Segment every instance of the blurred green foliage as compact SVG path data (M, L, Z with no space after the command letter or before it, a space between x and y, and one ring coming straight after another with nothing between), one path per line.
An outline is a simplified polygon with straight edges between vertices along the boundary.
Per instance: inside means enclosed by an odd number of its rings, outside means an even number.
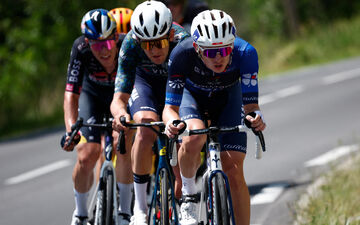
M83 15L88 11L95 8L111 9L117 7L128 7L134 9L136 5L142 1L123 0L119 1L110 0L106 1L88 0L79 0L75 1L67 0L2 0L0 6L0 136L19 129L25 129L40 126L51 125L62 122L62 105L67 65L71 48L73 42L80 34L80 22ZM300 33L311 32L312 26L315 30L319 25L328 25L340 19L350 19L360 11L360 0L345 0L341 1L329 0L208 0L210 7L226 10L234 19L237 26L239 35L249 41L255 40L259 37L263 40L270 40L277 39L286 41L298 38Z

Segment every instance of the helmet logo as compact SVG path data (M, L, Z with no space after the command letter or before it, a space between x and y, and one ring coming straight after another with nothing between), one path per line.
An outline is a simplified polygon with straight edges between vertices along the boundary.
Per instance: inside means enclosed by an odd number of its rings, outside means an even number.
M95 11L91 16L90 20L91 19L94 19L96 22L99 14L99 11Z
M199 39L200 35L197 29L196 29L193 34L192 36L194 41L195 41L195 42Z

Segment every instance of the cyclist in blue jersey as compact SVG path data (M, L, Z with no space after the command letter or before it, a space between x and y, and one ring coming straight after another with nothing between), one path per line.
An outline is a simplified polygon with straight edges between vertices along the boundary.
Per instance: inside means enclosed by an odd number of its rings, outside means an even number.
M111 106L111 111L115 119L114 125L114 129L118 130L127 129L121 125L119 118L124 115L129 122L131 117L138 123L142 122L159 121L164 104L166 83L168 74L168 57L173 48L182 40L190 35L180 26L172 23L172 16L170 11L163 3L156 1L145 1L137 6L134 11L131 21L131 30L126 36L119 54L118 70L115 83L115 92ZM150 179L150 174L152 166L152 146L156 138L156 134L151 130L147 128L138 128L134 141L132 149L132 166L134 177L134 190L135 194L134 215L131 219L131 224L141 225L147 223L147 213L148 209L146 197L146 192L147 184ZM127 106L129 106L131 116L127 113Z
M192 38L181 43L172 51L169 61L169 74L166 92L166 100L162 119L167 123L165 132L170 137L176 134L183 127L182 123L176 127L171 124L174 119L180 119L185 120L189 129L200 129L205 127L203 114L206 112L210 118L212 125L227 126L235 126L243 123L245 118L251 122L251 126L256 130L261 131L266 128L258 103L258 59L256 49L243 39L236 37L236 30L232 18L224 12L219 10L207 10L195 17L192 23L191 30ZM243 173L243 163L246 151L246 135L242 133L233 133L229 134L220 134L219 139L221 147L222 166L229 179L234 209L236 224L249 224L250 218L250 197ZM179 152L179 163L182 181L183 202L180 208L181 218L187 219L180 224L197 224L196 198L195 175L200 163L200 152L206 140L206 135L184 137ZM255 119L247 114L251 112L256 112Z
M123 39L119 39L121 33L116 33L117 21L121 21L121 24L124 28L130 20L132 9L122 8L112 10L113 15L109 11L102 9L95 9L88 12L84 15L81 24L82 35L74 41L71 52L66 85L66 89L64 95L64 116L66 131L62 139L62 148L66 151L72 151L77 142L77 160L73 172L73 177L75 201L76 206L73 215L71 225L82 225L87 224L88 218L87 199L94 179L93 170L101 153L101 134L99 129L89 128L81 128L80 132L75 138L75 143L68 143L71 127L79 116L89 123L101 123L105 113L110 114L110 105L114 91L114 84L117 66L117 56ZM131 201L131 191L132 187L130 142L126 145L128 149L127 154L117 156L118 161L116 170L118 185L120 192L119 216L121 225L129 224L131 211L128 202ZM123 28L122 32L126 33L129 31ZM121 16L124 18L113 18ZM118 140L115 136L114 140Z

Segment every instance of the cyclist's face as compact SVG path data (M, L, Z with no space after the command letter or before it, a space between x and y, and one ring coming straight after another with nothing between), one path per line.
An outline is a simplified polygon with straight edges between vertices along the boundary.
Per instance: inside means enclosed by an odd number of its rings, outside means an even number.
M89 40L90 48L93 54L98 61L105 67L111 66L115 64L116 63L115 59L117 54L116 38L115 35L112 35L105 40L99 41Z
M164 63L169 53L169 45L170 43L173 39L173 30L171 30L170 34L158 39L150 41L140 41L141 44L144 51L147 56L154 64L159 64L157 65Z
M218 73L224 72L226 68L230 61L230 59L232 48L231 48L227 50L225 48L221 48L222 52L219 52L215 53L215 56L212 56L212 54L204 54L204 49L199 48L198 50L201 56L201 58L206 67L212 70L213 72ZM216 51L215 49L217 48L214 48L215 52Z

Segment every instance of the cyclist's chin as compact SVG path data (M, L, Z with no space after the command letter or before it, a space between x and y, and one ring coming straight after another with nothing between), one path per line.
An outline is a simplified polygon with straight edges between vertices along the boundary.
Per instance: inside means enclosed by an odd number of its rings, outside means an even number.
M220 73L225 71L226 65L211 65L211 68L208 69L210 69L214 72L216 73Z
M150 59L154 64L159 64L157 65L164 63L165 61L165 57L161 55L162 56L151 56Z

